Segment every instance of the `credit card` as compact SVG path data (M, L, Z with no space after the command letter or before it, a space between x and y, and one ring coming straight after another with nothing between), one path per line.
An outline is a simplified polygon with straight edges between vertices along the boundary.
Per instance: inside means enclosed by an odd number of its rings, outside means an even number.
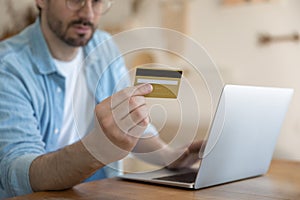
M178 70L158 69L140 68L136 68L136 73L134 85L142 84L144 83L148 83L152 85L153 87L153 91L149 94L145 96L147 97L160 98L177 98L180 84L183 72L184 71Z

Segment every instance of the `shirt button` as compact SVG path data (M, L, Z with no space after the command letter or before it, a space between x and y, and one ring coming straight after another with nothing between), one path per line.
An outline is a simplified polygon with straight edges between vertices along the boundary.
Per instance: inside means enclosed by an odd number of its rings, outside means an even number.
M57 87L57 93L61 93L62 91L63 90L59 87Z
M58 134L59 133L59 129L56 128L54 131L54 134Z

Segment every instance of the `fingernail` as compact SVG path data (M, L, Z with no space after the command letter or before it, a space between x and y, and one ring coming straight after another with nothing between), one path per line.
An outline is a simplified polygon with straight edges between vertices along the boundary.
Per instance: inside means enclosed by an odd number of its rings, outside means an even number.
M153 90L153 86L150 84L145 84L145 90L147 90L147 92L151 92Z

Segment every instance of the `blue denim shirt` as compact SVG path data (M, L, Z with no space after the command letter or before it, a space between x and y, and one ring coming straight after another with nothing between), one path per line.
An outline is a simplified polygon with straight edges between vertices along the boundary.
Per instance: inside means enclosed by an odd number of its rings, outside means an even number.
M62 125L64 107L65 79L58 73L41 30L39 19L34 24L30 26L18 35L10 39L0 43L0 170L0 199L6 197L26 194L32 192L29 179L29 168L33 160L40 155L57 150L56 143L58 138L58 134L54 134L55 130L59 130ZM119 85L123 88L129 86L129 81L119 84L119 81L127 72L125 65L116 46L112 41L110 36L106 33L100 31L96 31L92 39L84 48L85 57L87 55L85 72L89 89L95 96L95 103L98 103L105 99L121 88L115 87ZM104 168L96 173L92 179L98 179L106 177L111 173L110 168Z

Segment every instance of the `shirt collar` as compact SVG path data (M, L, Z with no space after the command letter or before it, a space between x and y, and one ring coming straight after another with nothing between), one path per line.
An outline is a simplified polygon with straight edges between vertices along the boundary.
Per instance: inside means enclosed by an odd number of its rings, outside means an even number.
M39 73L47 75L53 73L57 71L57 69L54 63L49 49L41 29L40 23L40 19L38 18L33 25L33 26L30 32L29 30L30 36L30 40L32 48L31 50L33 55L33 58L36 62L36 66Z
M46 75L53 73L58 72L58 70L56 66L50 51L43 34L41 28L40 22L40 18L37 18L37 19L31 28L31 31L29 31L30 36L30 40L32 48L31 50L33 55L33 58L36 62L37 69L39 73ZM94 33L93 37L86 46L83 47L83 52L85 56L89 55L89 59L84 62L92 63L98 60L98 56L94 55L95 56L90 55L95 49L95 44L96 46L98 42L100 42L95 39L95 35Z

